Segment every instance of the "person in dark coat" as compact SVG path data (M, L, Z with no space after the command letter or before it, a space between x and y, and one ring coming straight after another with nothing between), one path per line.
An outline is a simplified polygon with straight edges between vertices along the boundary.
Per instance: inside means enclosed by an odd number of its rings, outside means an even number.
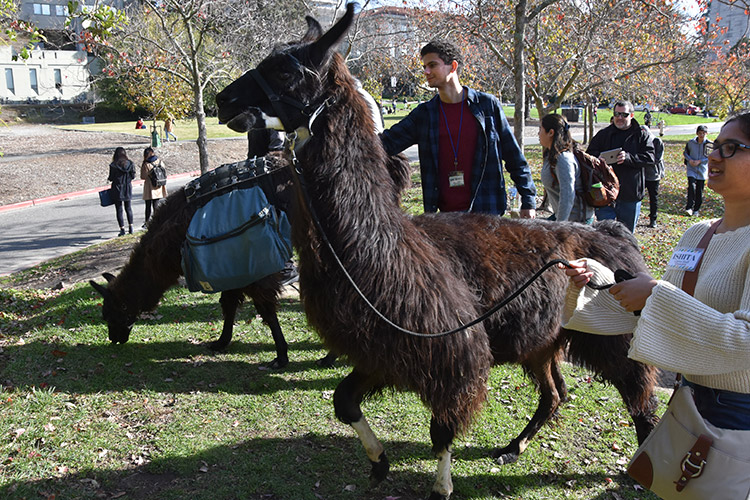
M122 236L125 234L123 214L123 207L124 207L129 226L129 233L133 234L133 215L131 206L132 194L132 181L135 176L135 165L128 157L124 148L119 147L114 152L113 159L109 166L109 174L108 179L111 183L111 194L116 210L116 215L120 230L118 236Z
M620 184L620 189L614 205L596 209L597 220L615 219L623 223L633 233L641 211L641 202L645 193L645 169L650 165L655 164L654 144L650 133L642 128L633 116L633 104L628 101L615 102L612 124L599 131L591 140L586 152L591 155L599 157L602 152L620 148L620 151L612 166Z

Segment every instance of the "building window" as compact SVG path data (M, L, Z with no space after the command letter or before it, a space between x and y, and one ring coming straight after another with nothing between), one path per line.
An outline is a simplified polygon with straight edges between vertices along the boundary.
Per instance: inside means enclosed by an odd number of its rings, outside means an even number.
M33 11L35 15L41 15L42 13L42 8L41 4L37 3L34 3L33 6Z
M29 72L29 77L31 89L38 94L38 89L37 70L35 69L30 69Z
M50 6L49 4L43 4L41 5L42 11L42 15L48 16L51 15L51 11Z
M54 69L54 73L55 87L58 91L62 92L62 83L61 70L59 69Z
M55 7L57 16L66 17L67 17L69 12L68 9L67 5L56 5Z
M13 70L9 68L6 68L5 70L6 84L7 88L10 93L15 93L14 82L13 74Z

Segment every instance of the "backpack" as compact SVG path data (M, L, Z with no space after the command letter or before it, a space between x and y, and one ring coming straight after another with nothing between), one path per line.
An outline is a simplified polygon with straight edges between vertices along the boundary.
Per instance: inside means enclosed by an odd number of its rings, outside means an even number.
M602 159L588 154L576 147L573 152L581 171L582 189L579 193L588 205L594 207L603 207L612 204L615 200L619 192L619 181L612 167Z
M165 168L162 165L160 160L148 173L150 181L154 189L155 188L165 186L167 181L167 176Z
M292 255L291 227L285 214L269 203L261 187L256 185L245 189L237 189L213 198L197 210L191 219L181 251L181 265L189 290L210 293L241 288L255 282L264 277L282 270Z

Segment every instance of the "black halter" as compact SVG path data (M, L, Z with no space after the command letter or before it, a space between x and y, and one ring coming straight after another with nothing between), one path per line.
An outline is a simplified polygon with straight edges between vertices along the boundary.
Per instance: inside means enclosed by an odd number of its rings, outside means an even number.
M279 96L269 85L257 69L252 69L249 73L252 78L256 81L268 98L274 110L287 133L293 132L294 128L290 126L291 120L287 114L282 103L289 105L299 110L302 115L309 119L310 115L310 106L297 100L285 95Z

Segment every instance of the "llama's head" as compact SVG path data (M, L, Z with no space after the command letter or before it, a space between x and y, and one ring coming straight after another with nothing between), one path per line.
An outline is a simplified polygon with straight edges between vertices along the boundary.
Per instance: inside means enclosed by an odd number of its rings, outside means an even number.
M114 294L107 288L91 280L88 282L103 298L102 315L104 320L107 321L109 338L112 343L124 343L128 341L130 332L135 322L136 315L129 312L124 304L116 298ZM114 280L114 276L109 273L104 273L103 276L109 284Z
M216 96L219 120L235 131L244 132L254 128L273 128L289 132L307 126L316 110L323 104L324 80L333 52L352 23L354 12L354 4L349 2L345 15L327 32L323 34L320 24L311 17L307 17L308 30L300 42L277 47L258 66L230 84Z

